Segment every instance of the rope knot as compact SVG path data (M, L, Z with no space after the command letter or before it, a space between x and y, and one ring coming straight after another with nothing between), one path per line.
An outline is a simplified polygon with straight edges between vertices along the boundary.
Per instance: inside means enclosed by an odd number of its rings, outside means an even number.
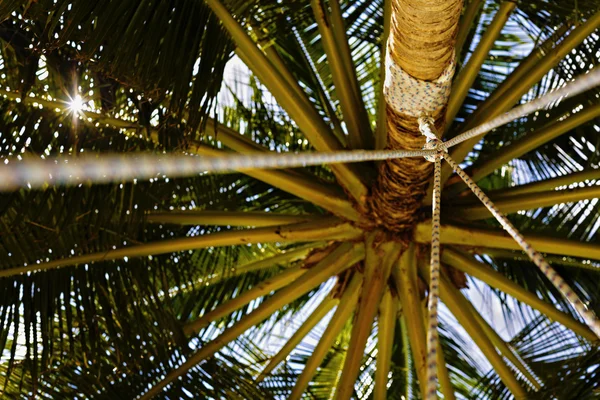
M438 139L437 133L435 129L435 121L432 116L427 115L423 115L418 118L419 128L420 132L429 139L434 140Z
M431 116L427 115L422 115L418 120L420 133L427 138L427 141L423 148L425 150L437 150L438 155L427 155L423 157L430 162L435 162L436 157L441 155L442 152L447 151L442 141L438 138L437 133L435 129L435 121Z

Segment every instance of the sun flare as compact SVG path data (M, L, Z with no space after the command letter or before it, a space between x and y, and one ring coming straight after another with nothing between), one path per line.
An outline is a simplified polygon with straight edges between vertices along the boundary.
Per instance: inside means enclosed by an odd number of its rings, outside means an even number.
M73 112L74 113L79 113L83 110L84 104L82 97L78 94L68 103L69 105L69 110Z

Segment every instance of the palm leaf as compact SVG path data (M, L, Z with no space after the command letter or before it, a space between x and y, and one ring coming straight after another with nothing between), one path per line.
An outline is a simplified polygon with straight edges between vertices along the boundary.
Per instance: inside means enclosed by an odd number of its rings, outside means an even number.
M256 174L204 175L174 179L160 175L148 181L19 190L0 194L0 258L5 276L0 279L0 392L6 397L136 398L220 338L251 316L252 326L212 352L157 395L163 398L288 398L328 324L329 316L316 326L260 384L255 381L266 361L277 352L271 342L289 340L324 294L341 297L352 276L373 274L373 261L347 266L348 272L330 274L300 295L287 298L302 281L290 282L212 320L196 334L186 335L184 327L232 300L240 299L291 268L314 268L338 246L361 246L376 222L361 203L378 174L370 163L341 169L322 166L283 171L278 177L301 177L285 186ZM2 161L66 155L147 152L155 154L196 151L291 152L329 148L321 142L355 145L351 123L362 116L369 132L376 124L382 83L385 1L339 1L340 26L334 0L317 2L331 18L337 48L332 49L309 1L233 1L216 2L180 1L7 1L0 3L0 153ZM597 186L598 157L597 88L512 122L485 136L464 161L482 188L501 199L513 196L510 190L527 190L526 184L560 178L569 188ZM520 92L514 102L525 102L557 88L598 64L598 31L584 38L528 88L511 81L543 42L546 53L556 50L572 32L597 17L597 1L519 2L491 46L448 127L448 137L457 134L472 121L478 107L494 107L494 90ZM414 275L411 309L401 309L390 346L374 324L381 293L400 298L402 279L370 279L357 306L368 322L350 318L326 349L307 387L305 398L332 398L343 381L347 396L363 399L373 397L378 357L390 359L387 398L422 398L419 365L410 332L426 290L422 280ZM541 388L534 396L592 398L597 394L597 347L502 291L470 278L467 300L488 299L488 307L474 307L486 319L500 308L509 332L508 344L539 379ZM595 198L516 211L509 219L546 252L567 253L548 257L556 270L593 311L600 312L597 265L586 258L598 243L598 203ZM443 212L442 240L472 252L477 262L577 320L574 310L532 265L505 243L496 221L486 219L464 228L461 213ZM442 306L440 340L450 381L458 398L508 398L511 394L457 321ZM272 242L248 243L249 231L235 217L246 212L330 218L330 211L352 220L347 236L326 239L316 229L309 238L291 244L276 236L290 227L271 226ZM459 67L467 68L503 1L466 3L457 49ZM105 256L114 249L225 235L243 244L189 249L110 260ZM426 253L428 206L414 212L419 222L414 232L389 236L394 251L401 252L413 241L416 257ZM475 202L452 177L444 191L443 206L468 214ZM219 223L172 222L176 211L181 219L198 212L222 212ZM36 272L53 261L96 253L96 261ZM342 213L328 202L314 203L313 188L327 200L344 202ZM251 69L234 74L225 68L241 61ZM356 87L340 87L340 70L350 82L356 75ZM531 136L550 131L542 143L526 145ZM446 268L460 288L462 276L454 267ZM235 24L251 45L239 46L240 31L230 37ZM352 58L341 66L331 63L336 54ZM391 354L378 355L379 338ZM507 364L526 387L526 380L511 363ZM286 82L290 91L279 91L274 83ZM349 344L358 341L361 351L353 354ZM354 106L344 95L359 93ZM506 159L497 159L508 147L512 151ZM28 274L12 274L27 264ZM220 16L224 23L212 12L219 3ZM592 117L574 123L587 111ZM278 258L297 251L298 257ZM564 120L575 125L560 129ZM543 190L565 190L561 185Z

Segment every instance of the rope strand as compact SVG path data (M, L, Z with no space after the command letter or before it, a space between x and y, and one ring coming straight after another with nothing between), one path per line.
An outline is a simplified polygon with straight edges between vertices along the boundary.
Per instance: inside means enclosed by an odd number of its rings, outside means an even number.
M596 86L600 85L600 68L596 68L585 74L578 77L562 88L551 92L547 94L513 109L485 123L463 133L444 143L444 147L447 149L472 138L485 134L494 129L546 107L555 102L569 98L581 93Z
M205 173L220 173L258 169L274 169L300 167L311 165L360 162L408 157L421 157L435 154L435 150L419 150L413 151L393 150L369 151L358 150L326 153L272 153L247 155L229 154L217 157L153 154L126 155L102 154L90 156L68 157L49 159L29 159L5 161L6 165L0 166L0 191L13 190L20 187L39 188L47 184L65 184L74 185L86 182L101 183L150 179L158 176L181 177Z
M435 127L435 121L431 116L423 115L418 120L420 133L428 138L424 149L435 149L437 153L433 156L425 156L426 160L434 163L434 174L432 208L432 230L430 264L430 278L427 311L426 358L426 381L425 400L437 400L438 367L437 362L437 356L439 337L438 327L439 323L438 313L440 268L440 213L441 191L441 160L445 151L443 144L439 139Z
M440 213L441 191L441 147L435 157L434 164L434 183L432 207L432 228L431 249L430 272L430 281L428 307L427 353L426 362L427 369L426 400L433 400L437 399L437 351L439 338L438 329L439 278L440 274Z
M20 187L39 188L47 184L79 184L84 182L101 183L139 179L147 179L163 175L174 177L190 176L202 173L217 173L255 169L291 168L312 165L374 161L408 157L426 157L433 158L436 154L435 150L404 151L400 150L386 150L372 151L359 150L326 153L227 155L216 157L192 157L184 155L144 155L126 156L102 155L102 159L92 156L56 158L44 160L29 158L19 161L12 159L5 159L5 165L0 166L0 191L13 190ZM486 133L498 127L549 105L554 102L573 96L600 84L600 68L596 68L584 76L580 76L564 87L514 109L496 118L439 145L446 149L472 138ZM424 135L430 137L434 136L430 131L424 131Z
M579 313L592 331L600 338L600 322L594 312L587 307L572 289L556 272L544 259L542 255L531 246L514 226L498 209L476 184L459 166L449 155L445 154L444 157L454 170L462 179L502 226L519 245L542 272L552 283Z

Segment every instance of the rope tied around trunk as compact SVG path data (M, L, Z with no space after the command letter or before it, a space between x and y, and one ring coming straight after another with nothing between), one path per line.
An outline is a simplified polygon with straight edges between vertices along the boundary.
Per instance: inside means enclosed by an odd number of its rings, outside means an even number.
M386 69L383 93L387 103L396 113L418 118L424 113L428 115L438 115L444 108L448 100L451 89L452 79L455 69L454 51L449 63L438 78L430 81L417 79L412 76L395 63L388 46L386 54Z

